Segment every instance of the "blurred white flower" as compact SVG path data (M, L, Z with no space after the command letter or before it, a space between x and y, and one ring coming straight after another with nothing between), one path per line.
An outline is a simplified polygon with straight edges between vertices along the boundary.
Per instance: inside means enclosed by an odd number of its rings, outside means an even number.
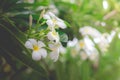
M82 39L84 40L81 40L77 43L76 48L78 50L84 49L85 50L89 50L87 49L91 50L92 50L92 49L94 46L94 44L91 39L87 36L86 36Z
M83 36L89 35L90 36L93 38L96 38L101 36L101 33L96 29L89 26L87 26L80 28L79 31Z
M110 44L115 34L115 32L113 31L111 31L111 34L105 33L102 34L101 37L97 38L94 38L95 43L97 44L101 51L103 53L107 51Z
M79 50L84 49L86 44L85 44L84 40L79 40L81 41L78 41L75 47L77 51L81 51Z
M50 53L50 57L55 63L57 61L59 57L60 49L61 44L59 43L51 43L53 44L49 44L49 46L52 51Z
M77 45L76 46L77 53L80 53L80 56L82 60L84 60L88 59L92 61L96 60L98 57L98 52L96 48L95 49L95 44L93 42L88 36L84 36L84 38L82 40L78 41Z
M57 27L62 28L62 29L66 28L66 25L63 20L57 17L51 12L47 12L47 13L43 15L43 18L47 20L46 22L49 28L52 30Z
M102 27L106 26L106 23L105 22L101 22L101 26L104 26Z
M103 53L107 51L109 46L109 41L108 40L109 34L105 33L107 34L103 34L100 38L100 41L97 43L99 48L100 48L101 52Z
M85 49L87 49L92 50L95 46L92 40L87 36L85 36L83 40L84 40L85 44Z
M95 61L99 58L99 53L97 49L95 48L94 48L91 50L86 51L87 56L88 54L88 59L89 59L94 62Z
M54 13L56 15L60 14L59 13L59 12L55 5L54 4L50 4L49 6L49 10L47 11Z
M72 47L76 45L78 41L77 37L76 39L75 37L72 41L68 41L67 44L68 47Z
M36 11L45 10L43 9L48 9L47 12L51 12L55 14L56 15L60 14L59 13L59 11L54 4L50 4L49 6L40 6L36 8Z
M99 31L94 28L91 27L89 26L85 26L85 27L79 29L79 32L84 36L84 43L86 39L87 45L86 45L87 49L92 49L94 47L94 44L98 45L99 49L101 50L102 53L106 52L109 46L109 43L112 41L112 39L115 33L114 32L111 32L111 34L105 33L102 34ZM93 39L93 41L91 41L90 39L87 39L87 37L86 36L90 36ZM91 47L88 46L91 45ZM95 43L92 42L94 41ZM86 37L86 38L85 37ZM86 44L86 43L85 43ZM89 47L89 48L88 47Z
M63 54L66 52L66 48L61 45L60 48L60 53L64 53Z
M99 53L95 47L90 48L92 49L86 48L84 50L80 51L80 55L82 60L84 60L88 59L94 62L94 61L98 59L99 55L98 56Z
M56 43L59 42L59 36L58 31L57 33L54 29L53 31L50 31L47 35L48 39L52 41L55 41Z
M103 7L104 9L108 9L109 6L107 0L103 0Z
M41 41L37 41L34 39L28 39L28 41L26 41L25 46L25 47L33 50L32 55L33 60L39 60L43 57L44 59L47 55L47 51L42 47L45 47L45 44Z
M75 0L70 0L70 3L74 4L75 2Z

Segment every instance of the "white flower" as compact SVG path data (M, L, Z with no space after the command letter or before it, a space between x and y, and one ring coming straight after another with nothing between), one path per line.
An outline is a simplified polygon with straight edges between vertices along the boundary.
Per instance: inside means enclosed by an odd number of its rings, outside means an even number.
M50 57L54 62L58 60L59 56L60 48L61 44L59 43L52 43L54 44L49 44L49 46L52 51L50 53Z
M77 44L76 46L76 50L78 50L78 51L82 49L87 50L89 49L90 50L94 48L94 44L91 39L87 36L85 36L82 41L81 39Z
M85 36L83 40L84 40L85 44L85 49L87 49L92 50L95 46L92 40L87 36Z
M95 61L98 57L98 52L96 48L95 49L95 44L93 42L88 36L84 36L83 40L81 40L77 43L76 48L77 52L80 53L80 56L82 60L84 60L88 59L92 61Z
M75 47L76 50L79 51L82 49L84 49L86 44L85 44L84 40L79 40L81 41L78 41Z
M109 5L107 0L103 0L103 7L105 10L108 9Z
M63 54L66 52L66 48L61 45L59 49L60 49L60 53L64 53Z
M54 29L54 31L50 31L47 35L48 39L52 41L59 42L59 36L58 31L57 33Z
M68 47L72 47L76 45L78 43L78 39L76 38L75 37L72 41L68 41L67 44Z
M88 55L84 52L86 51L81 51L80 54L80 56L82 60L86 60L88 57Z
M97 49L95 48L91 49L93 50L86 50L86 54L88 55L88 60L89 58L92 62L93 61L97 60L99 55L98 56L99 53Z
M47 11L52 12L57 15L59 14L59 12L55 5L54 4L50 4L49 6L49 10Z
M79 31L83 36L89 35L90 36L93 38L96 38L101 36L101 33L96 29L89 26L87 26L80 28Z
M34 39L28 39L28 41L26 41L25 46L25 47L33 50L32 55L33 60L39 60L43 57L44 59L47 55L47 51L42 47L45 47L45 44L41 41L37 41Z
M100 38L100 42L97 43L102 53L106 52L107 51L109 46L109 42L108 39L109 35L105 35L103 34Z
M85 46L84 50L86 53L88 57L88 59L92 60L90 61L95 61L98 57L98 51L95 47L95 45L91 39L87 36L84 37Z
M91 48L93 49L84 49L84 51L80 51L80 55L82 60L84 60L88 59L92 61L93 61L97 60L99 56L98 53L97 49L95 48Z
M66 26L63 20L57 17L51 12L47 12L44 16L43 14L43 18L48 20L46 21L47 25L51 28L49 29L54 29L55 27L59 27L63 29L67 27Z

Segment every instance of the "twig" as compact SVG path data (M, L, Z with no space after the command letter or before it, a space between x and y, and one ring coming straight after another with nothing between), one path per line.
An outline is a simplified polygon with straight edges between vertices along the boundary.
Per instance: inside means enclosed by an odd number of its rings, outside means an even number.
M118 13L117 10L113 10L107 14L102 18L105 20L106 20L110 18Z

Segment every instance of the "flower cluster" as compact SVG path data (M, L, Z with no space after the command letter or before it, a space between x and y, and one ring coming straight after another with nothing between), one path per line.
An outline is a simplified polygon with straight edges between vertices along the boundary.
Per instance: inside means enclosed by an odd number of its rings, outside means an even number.
M115 34L113 30L110 34L106 33L102 33L100 32L96 29L89 26L86 26L81 28L80 27L79 31L83 37L83 39L77 40L79 39L75 38L71 41L68 41L67 46L69 49L70 47L71 55L73 58L76 57L80 56L81 59L84 60L88 59L93 62L96 63L98 63L99 59L100 52L101 53L105 53L107 51L111 41L112 41L113 38Z
M98 54L99 56L98 51L97 49L96 49L94 44L91 39L87 36L85 37L81 40L79 40L76 38L73 39L73 41L68 41L68 47L72 47L71 52L72 57L75 57L79 55L80 56L82 60L84 60L88 59L92 61L96 61L98 58ZM72 45L69 44L73 43L72 44Z
M88 36L92 38L94 43L97 45L102 53L106 52L109 46L110 42L110 40L114 37L107 33L101 33L96 29L89 26L85 26L85 27L79 29L79 31L83 36L84 37Z
M60 40L59 33L55 30L60 28L65 29L66 27L66 26L63 20L57 17L51 12L47 12L43 14L42 13L43 18L45 21L47 25L47 29L44 30L40 30L43 31L38 33L42 33L39 35L44 34L41 36L45 36L44 37L43 39L40 35L39 39L31 38L28 39L25 44L26 48L28 48L32 50L33 52L32 51L32 56L33 60L40 60L42 58L46 58L48 54L48 52L50 57L53 61L57 61L59 56L60 48L62 46ZM49 50L46 50L47 49Z
M83 40L80 40L77 45L76 48L79 52L82 60L91 59L89 60L94 61L98 59L98 51L95 47L95 45L92 41L88 36L84 37Z

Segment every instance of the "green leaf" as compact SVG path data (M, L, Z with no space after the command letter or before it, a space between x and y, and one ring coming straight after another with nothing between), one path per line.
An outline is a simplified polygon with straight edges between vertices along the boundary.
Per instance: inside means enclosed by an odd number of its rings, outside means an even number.
M69 27L71 27L71 25L66 21L63 22Z
M58 31L58 32L60 36L60 41L63 42L67 42L68 41L68 37L67 34L63 33L65 32Z

